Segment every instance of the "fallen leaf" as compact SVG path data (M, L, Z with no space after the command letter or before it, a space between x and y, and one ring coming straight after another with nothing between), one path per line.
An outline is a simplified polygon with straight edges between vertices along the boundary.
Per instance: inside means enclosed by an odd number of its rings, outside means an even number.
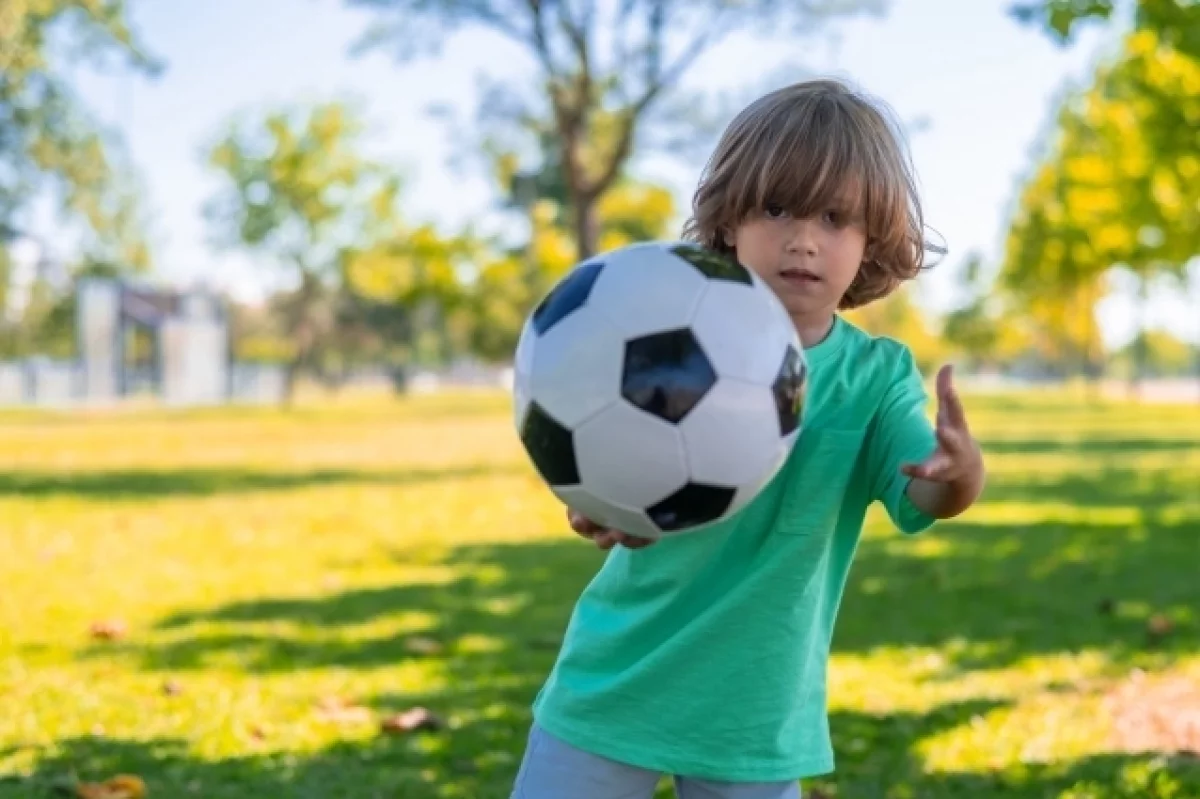
M405 647L408 651L416 654L429 655L436 654L442 651L443 647L441 643L431 638L420 636L412 636L405 640Z
M90 625L89 630L91 637L101 640L115 640L123 637L127 634L128 630L127 624L123 621L118 619L97 620Z
M1161 614L1156 614L1149 619L1147 623L1147 630L1150 635L1154 637L1162 637L1172 632L1174 626L1171 620L1167 617Z
M342 723L358 723L370 720L372 713L370 709L336 696L324 697L316 703L318 713L327 720Z
M411 709L385 718L381 723L381 730L390 733L405 733L426 730L437 730L446 726L442 720L426 708L416 707Z
M146 787L144 781L136 775L118 775L101 783L80 783L76 789L77 796L81 799L143 799L146 795Z

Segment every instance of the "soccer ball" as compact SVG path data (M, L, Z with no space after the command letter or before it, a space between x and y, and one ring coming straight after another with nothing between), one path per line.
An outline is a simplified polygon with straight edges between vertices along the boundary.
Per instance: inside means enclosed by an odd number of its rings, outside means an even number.
M514 356L513 410L518 434L537 472L561 501L599 524L636 536L655 538L697 530L731 516L752 500L777 473L801 431L808 370L802 347L785 309L763 281L733 259L693 243L648 241L592 257L575 266L545 296L525 321Z

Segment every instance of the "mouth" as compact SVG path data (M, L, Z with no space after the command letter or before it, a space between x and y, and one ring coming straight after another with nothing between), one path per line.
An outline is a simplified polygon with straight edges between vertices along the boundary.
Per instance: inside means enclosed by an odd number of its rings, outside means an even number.
M821 282L822 279L815 273L805 268L796 268L785 268L778 273L781 278L790 283L797 284L815 284Z

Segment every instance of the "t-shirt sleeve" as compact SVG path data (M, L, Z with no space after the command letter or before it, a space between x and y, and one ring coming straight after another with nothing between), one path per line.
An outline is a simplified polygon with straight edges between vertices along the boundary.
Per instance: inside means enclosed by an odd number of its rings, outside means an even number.
M900 471L902 464L922 461L936 449L936 434L926 414L928 397L922 377L908 348L901 345L874 422L867 451L868 465L872 481L872 499L880 500L895 525L903 533L914 534L929 528L936 520L916 507L908 497L906 489L912 479Z

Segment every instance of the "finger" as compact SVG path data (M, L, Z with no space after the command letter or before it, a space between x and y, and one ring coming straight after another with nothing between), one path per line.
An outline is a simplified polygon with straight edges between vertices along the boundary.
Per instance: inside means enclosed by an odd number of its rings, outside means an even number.
M574 531L582 535L590 535L602 531L604 528L577 511L568 508L567 516L569 524Z
M655 543L654 539L645 538L624 534L620 534L620 543L627 548L632 549L641 549Z
M613 548L618 542L618 537L620 534L613 531L605 531L598 533L591 537L593 541L599 549L607 551Z
M953 427L946 426L946 427L939 426L935 432L937 441L942 449L950 453L955 453L960 452L963 448L963 432Z
M953 366L948 364L940 369L937 378L937 390L939 401L939 424L943 422L948 426L966 429L966 423L965 412L953 381Z
M922 463L906 464L902 467L902 472L908 476L931 480L941 479L945 473L949 472L953 464L953 460L945 453L938 451Z

